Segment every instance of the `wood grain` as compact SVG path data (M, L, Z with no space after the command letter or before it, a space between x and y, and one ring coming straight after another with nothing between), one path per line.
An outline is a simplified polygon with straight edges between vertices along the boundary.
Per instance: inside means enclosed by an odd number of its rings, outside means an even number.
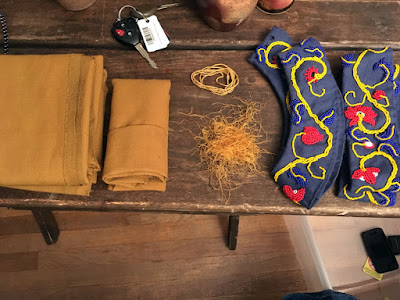
M210 188L208 172L199 164L199 157L192 153L196 143L188 129L195 133L200 132L195 121L180 114L187 113L193 108L195 113L206 114L218 110L218 105L212 105L217 102L232 103L239 102L230 96L222 97L214 95L193 85L190 80L191 72L206 65L223 62L229 65L238 72L240 84L231 95L260 101L266 108L262 112L267 138L265 145L265 150L277 154L280 142L281 124L280 106L267 80L251 65L246 61L252 51L207 51L207 55L202 51L165 50L154 54L154 59L161 67L156 71L147 66L146 62L135 51L103 50L106 68L109 72L110 93L107 101L106 126L109 118L111 95L110 78L168 78L172 81L170 111L169 144L169 176L166 192L107 192L106 185L100 180L94 187L90 197L81 197L29 192L0 188L0 205L24 208L37 207L49 207L55 209L122 210L141 210L202 213L270 213L329 215L376 216L396 217L400 215L400 206L386 208L367 203L354 202L336 198L334 188L324 195L319 204L310 210L300 207L286 198L269 175L269 171L275 159L273 155L264 155L260 162L265 175L249 179L241 188L231 194L230 200L226 203L222 200L221 193ZM42 53L83 52L89 54L100 53L95 49L19 49L17 53ZM347 52L341 51L327 51L327 55L334 73L338 78L341 67L339 57ZM399 59L399 55L396 51L395 59Z
M0 299L17 299L21 298L38 299L48 298L55 299L87 298L116 299L205 299L215 297L222 298L227 297L244 299L280 299L283 295L292 291L307 291L306 287L282 216L255 216L241 217L238 241L239 245L236 251L229 251L225 241L228 218L224 216L210 216L173 214L98 212L57 212L56 217L60 224L61 234L59 242L55 245L46 246L39 233L11 233L0 236L0 263L6 267L0 267ZM5 208L0 208L0 220L2 219ZM0 231L5 232L3 225L0 221ZM104 227L105 223L109 224L110 228ZM104 216L105 222L98 216ZM11 218L6 213L4 218Z
M64 245L84 243L93 246L97 246L101 247L113 245L118 241L118 243L124 243L135 244L156 241L160 242L168 240L173 237L176 240L182 239L186 232L189 230L191 234L190 239L194 240L209 237L218 237L223 236L223 242L227 233L228 219L226 216L204 216L200 219L191 215L184 215L173 222L169 222L167 229L160 228L159 220L148 224L149 223L136 222L128 226L110 227L103 228L104 225L100 219L91 219L93 224L102 224L101 226L92 225L90 229L83 229L85 226L81 229L79 235L75 234L73 230L66 230L60 224L60 240L51 248L65 247ZM12 235L6 235L0 236L0 244L5 245L0 248L0 253L11 253L27 251L29 249L37 249L44 250L49 248L44 243L36 244L43 239L40 233L29 234L19 233L19 235L27 237L21 240L20 236ZM281 233L287 231L285 225L275 216L267 216L261 223L251 224L251 217L248 222L244 219L243 224L239 232L246 235L251 235L262 234L266 232L272 232ZM97 238L99 233L108 233L101 239ZM153 230L152 234L146 234L146 230ZM140 221L141 214L136 213ZM56 215L57 220L60 218Z
M30 212L0 210L0 299L78 298L205 299L280 299L285 293L307 291L287 229L281 216L241 216L237 251L229 251L225 243L228 220L226 215L154 214L148 211L168 212L203 213L350 215L357 216L400 217L400 204L392 208L383 208L368 204L337 199L332 188L311 211L294 204L284 196L270 177L269 171L275 159L273 155L264 155L261 162L265 176L250 179L225 202L219 193L209 188L207 172L192 152L195 142L189 132L198 130L194 121L185 119L180 112L189 112L192 107L196 113L205 114L218 110L214 102L235 103L231 96L220 98L192 85L190 75L194 70L219 62L226 63L238 72L241 83L232 95L261 102L266 108L262 113L268 137L264 148L276 154L280 145L281 125L280 107L271 86L246 60L271 28L276 25L286 30L297 43L310 35L317 38L325 48L336 79L340 78L340 56L347 52L372 47L390 46L400 51L399 1L357 0L296 0L294 5L286 14L266 15L256 10L236 32L224 33L211 30L202 20L194 1L186 0L181 7L162 11L157 16L171 37L169 49L150 54L161 68L152 70L137 52L120 45L111 37L110 29L119 8L127 3L122 0L99 0L89 9L79 12L66 11L53 0L22 1L3 1L0 8L8 20L11 54L72 53L103 54L109 75L108 86L111 78L159 78L172 80L169 135L169 178L166 192L109 192L100 178L89 198L22 191L0 188L0 205L24 208L44 207L59 210L135 210L147 213L91 212L54 212L61 231L60 241L54 246L46 246ZM105 143L110 110L111 89L106 109ZM153 0L153 4L165 4L160 0ZM136 0L135 5L149 1Z
M398 39L400 32L399 5L394 1L296 1L289 11L283 14L267 15L255 9L248 20L236 30L228 33L218 32L208 27L203 21L196 6L195 1L185 0L182 6L165 10L158 13L159 20L171 37L170 49L254 49L270 29L276 25L287 31L296 41L300 41L307 37L312 36L321 41L325 48L354 48L381 47L382 43L400 50L400 43ZM26 47L27 44L48 47L65 47L78 46L83 47L123 49L111 36L110 32L112 24L116 19L119 9L127 2L123 0L97 0L93 6L83 11L75 12L65 10L54 1L40 0L34 2L27 0L20 1L6 1L2 5L2 10L7 18L10 35L10 52L13 53L13 47ZM149 2L144 0L136 0L134 6ZM163 0L153 0L154 5L164 4Z
M8 253L0 254L0 273L11 272L19 272L33 270L38 270L38 265L39 253L36 251L32 252Z
M167 192L109 192L100 178L89 198L21 191L0 188L0 206L10 206L22 208L45 207L56 209L160 211L198 213L238 213L242 214L267 213L400 217L400 205L390 208L377 207L371 204L347 201L336 197L334 188L326 193L317 206L310 210L298 206L287 199L270 177L270 170L275 160L275 155L264 155L260 162L265 175L250 179L225 202L218 191L213 190L208 184L209 174L199 163L199 157L192 153L196 143L191 133L200 132L195 121L184 117L181 113L188 113L192 107L195 113L206 114L219 110L215 102L236 103L232 97L218 97L196 87L190 82L190 75L194 70L219 62L228 64L239 73L240 85L232 95L261 102L266 108L262 113L267 136L265 147L267 151L278 154L282 129L280 107L271 86L260 73L247 62L249 56L273 25L277 25L288 31L295 41L299 41L311 35L320 40L327 49L327 55L337 80L341 69L339 57L349 51L367 47L387 45L400 50L398 39L400 5L393 1L296 1L294 6L285 14L267 15L255 10L250 19L237 30L229 33L216 32L205 25L193 1L186 0L181 7L164 10L158 14L162 24L172 37L169 49L150 54L159 66L158 70L151 69L135 50L130 50L113 40L109 31L119 8L126 3L121 0L111 1L99 0L89 9L79 12L66 11L54 1L41 0L37 2L23 1L8 1L1 6L9 24L10 53L21 54L67 53L76 52L104 55L106 68L109 74L108 86L111 78L127 78L168 79L172 81L170 112L169 141L169 178L167 184ZM105 143L110 110L111 89L107 101L104 145ZM394 59L400 60L397 51ZM145 1L138 0L137 5ZM154 1L155 5L162 1Z

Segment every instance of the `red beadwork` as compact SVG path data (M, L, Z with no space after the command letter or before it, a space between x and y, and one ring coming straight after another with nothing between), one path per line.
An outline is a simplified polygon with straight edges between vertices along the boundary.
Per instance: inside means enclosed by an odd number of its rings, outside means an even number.
M362 121L370 124L375 127L375 119L374 119L377 115L372 109L371 107L365 106L357 105L353 107L350 106L346 108L345 114L346 118L350 119L349 125L350 127L356 125L361 117Z
M305 134L304 133L301 137L302 142L307 145L313 145L323 140L323 135L319 133L317 129L313 127L309 126L306 126L303 131Z
M284 185L283 187L283 191L287 197L288 197L293 201L298 203L299 202L304 198L305 194L305 188L294 190L288 185Z
M375 146L375 144L369 141L364 141L363 143L363 147L367 149L373 149Z
M272 64L275 64L276 66L277 62L276 58L274 55L271 60Z
M384 91L380 90L376 90L372 96L372 98L376 99L374 100L378 100L382 99L383 96L386 96Z
M359 169L353 172L352 177L352 179L358 179L362 181L364 181L371 184L375 184L376 180L376 178L378 175L380 171L380 169L375 167L369 167L371 168L366 168L364 172L364 170Z
M312 67L307 69L304 74L306 81L309 82L311 81L316 82L319 80L315 79L315 74L319 74L318 69L313 66Z

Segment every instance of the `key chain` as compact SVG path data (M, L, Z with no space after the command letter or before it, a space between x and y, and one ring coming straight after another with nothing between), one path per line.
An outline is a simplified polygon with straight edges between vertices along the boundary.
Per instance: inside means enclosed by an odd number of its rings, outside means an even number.
M0 10L0 23L2 28L3 34L4 52L4 54L8 54L8 33L7 29L6 20L2 12Z
M145 45L148 52L154 52L165 48L169 45L170 41L169 37L165 31L162 27L155 13L162 10L172 7L180 6L180 3L172 3L170 4L166 4L159 6L155 6L150 4L145 4L135 7L130 5L126 5L121 8L119 14L119 19L121 19L121 13L124 8L132 8L131 14L136 20Z
M165 4L160 6L156 6L149 4L143 4L139 6L138 6L137 10L136 7L134 12L132 12L132 14L133 16L139 19L149 17L156 14L156 12L157 12L164 9L172 7L176 7L180 5L180 3L174 3L170 4Z
M160 6L156 6L149 4L143 4L139 6L131 14L138 19L137 22L143 38L146 48L148 52L154 52L165 48L170 44L170 40L166 32L162 27L156 15L155 16L156 12L172 7L180 6L180 3L173 3L169 4L165 4Z
M136 19L142 18L146 19L146 16L141 12L133 6L131 5L123 5L125 6L121 7L118 13L118 16L117 21L119 21L123 18L121 18L122 11L126 8L130 8L134 11L131 12L132 16Z
M122 11L126 8L130 8L137 12L135 7L128 5L124 5L119 11L117 20L114 23L112 27L111 32L115 39L121 43L127 45L134 46L142 56L142 57L146 59L149 64L152 68L157 69L156 63L151 59L147 51L143 47L141 43L141 36L139 28L137 23L137 19L131 17L127 18L121 18Z

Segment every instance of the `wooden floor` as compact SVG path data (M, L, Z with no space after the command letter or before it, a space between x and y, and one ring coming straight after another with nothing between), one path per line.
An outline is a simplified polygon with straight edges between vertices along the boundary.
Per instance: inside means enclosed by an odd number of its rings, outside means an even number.
M0 208L0 299L196 299L220 298L247 299L279 299L287 293L307 290L282 216L269 215L241 217L237 251L229 251L225 244L228 216L113 212L54 212L61 231L59 241L53 246L46 245L29 211L19 211Z

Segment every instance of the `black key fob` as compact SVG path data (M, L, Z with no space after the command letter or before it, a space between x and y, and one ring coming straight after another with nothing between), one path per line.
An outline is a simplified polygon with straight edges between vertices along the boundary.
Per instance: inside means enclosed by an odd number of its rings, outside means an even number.
M121 43L127 45L135 46L136 45L140 42L140 39L141 35L136 20L133 18L123 18L125 19L118 20L114 23L111 31L113 36L117 40Z

